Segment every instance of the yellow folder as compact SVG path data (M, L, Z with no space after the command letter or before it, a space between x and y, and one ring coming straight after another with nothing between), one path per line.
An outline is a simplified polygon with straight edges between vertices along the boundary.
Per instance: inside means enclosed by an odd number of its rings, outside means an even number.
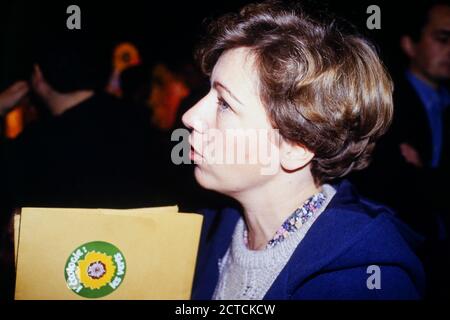
M20 214L15 216L16 283L15 298L19 300L49 299L53 300L106 299L189 299L191 291L202 221L202 216L197 214L178 213L178 207L167 207L123 210L101 209L23 208Z

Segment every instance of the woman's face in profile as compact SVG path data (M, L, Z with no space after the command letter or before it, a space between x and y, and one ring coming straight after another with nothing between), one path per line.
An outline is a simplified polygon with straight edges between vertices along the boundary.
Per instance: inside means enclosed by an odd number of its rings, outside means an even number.
M259 96L257 88L259 80L254 65L254 59L247 49L239 48L224 52L216 63L211 75L211 88L208 94L183 115L183 121L188 128L192 129L190 140L192 148L191 157L197 165L195 169L195 176L200 185L206 188L218 191L230 195L263 185L277 174L279 166L277 159L277 136L269 121L268 117Z

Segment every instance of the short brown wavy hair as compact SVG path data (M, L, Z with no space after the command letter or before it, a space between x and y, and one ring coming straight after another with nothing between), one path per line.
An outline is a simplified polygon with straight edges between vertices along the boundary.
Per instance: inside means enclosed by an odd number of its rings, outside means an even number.
M287 7L280 3L272 1L245 6L238 14L228 14L209 24L207 36L197 51L197 57L204 72L209 75L223 51L241 47L249 48L255 59L256 68L260 79L259 94L274 128L278 128L282 137L288 141L304 146L315 154L311 164L311 171L316 183L321 184L346 175L353 170L360 170L368 166L377 139L386 132L392 120L393 108L392 97L393 85L390 77L373 47L366 39L354 32L345 31L336 21L323 18L314 18L300 7Z

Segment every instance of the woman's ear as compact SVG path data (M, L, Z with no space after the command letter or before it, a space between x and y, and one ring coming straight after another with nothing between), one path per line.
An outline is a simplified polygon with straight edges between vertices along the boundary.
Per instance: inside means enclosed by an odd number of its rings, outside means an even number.
M283 140L280 147L280 160L282 168L288 171L294 171L302 168L309 164L315 155L315 154L302 145L294 144L288 142Z

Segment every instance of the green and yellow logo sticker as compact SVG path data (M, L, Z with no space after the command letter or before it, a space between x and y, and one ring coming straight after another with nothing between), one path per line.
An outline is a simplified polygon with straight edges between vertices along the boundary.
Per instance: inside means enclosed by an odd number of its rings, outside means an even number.
M64 273L67 285L75 293L85 298L98 298L103 297L113 292L120 286L124 279L126 271L126 265L125 258L121 251L115 246L109 243L101 241L97 241L87 243L75 249L71 254L67 260Z

